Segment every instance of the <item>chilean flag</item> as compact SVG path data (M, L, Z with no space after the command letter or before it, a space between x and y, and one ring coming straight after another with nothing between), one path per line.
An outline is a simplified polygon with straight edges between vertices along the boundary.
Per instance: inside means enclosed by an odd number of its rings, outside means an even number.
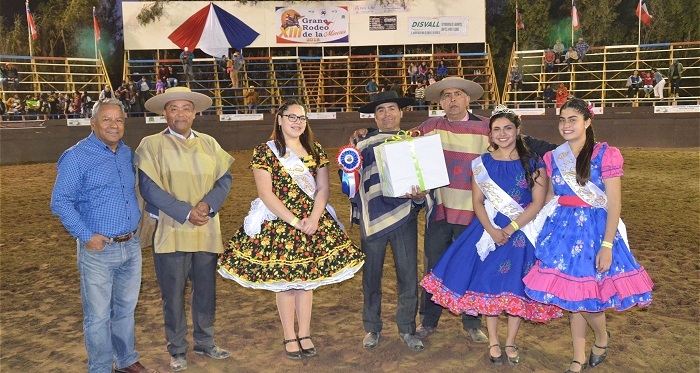
M38 39L38 34L31 14L28 5L28 0L26 3L26 13L29 31L30 31L32 39L34 40Z
M518 30L522 30L525 29L524 22L522 21L521 14L517 8L516 10L516 28L517 26Z
M95 38L95 42L98 43L99 43L100 39L100 30L96 16L95 6L94 8L93 6L93 22Z
M638 18L640 18L641 22L648 26L650 26L653 17L649 12L645 0L641 0L638 4L638 6L635 13Z
M214 4L210 3L190 17L167 37L181 49L188 47L190 51L199 48L210 56L217 57L228 54L229 47L239 50L250 45L260 34L231 14Z
M575 30L579 30L580 22L579 23L579 18L577 10L575 3L576 2L572 0L572 9L571 13L572 17L572 28Z

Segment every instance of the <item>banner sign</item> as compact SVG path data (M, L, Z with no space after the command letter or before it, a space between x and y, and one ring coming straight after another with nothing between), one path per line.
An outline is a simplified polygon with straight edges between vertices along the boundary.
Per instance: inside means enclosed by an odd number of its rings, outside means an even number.
M430 110L429 113L429 117L441 117L445 116L445 111L443 110Z
M250 121L263 120L263 115L262 113L260 114L225 114L219 115L219 120L222 121Z
M376 14L389 13L408 12L408 6L402 1L386 0L384 5L377 4L365 5L353 5L353 14Z
M594 115L600 115L604 114L604 107L593 107L592 110ZM560 108L556 108L556 115L559 116L560 114Z
M678 105L676 106L654 106L654 113L700 113L700 105Z
M325 119L336 119L336 112L308 112L306 115L308 119L312 120Z
M408 36L467 36L467 31L468 21L467 17L431 17L433 18L423 17L418 18L408 17Z
M67 125L70 126L89 126L90 124L90 119L88 118L74 118L70 119L67 119Z
M514 113L520 116L521 115L545 115L545 108L524 108L522 109L511 109Z
M364 119L369 118L374 118L374 113L359 113L361 119L362 118Z
M372 31L395 30L397 30L397 16L369 16L369 30Z
M150 117L145 117L145 121L147 124L152 123L154 124L159 123L167 123L167 122L164 116L148 116Z
M285 7L276 7L275 16L276 28L279 32L276 37L277 44L300 43L304 44L325 43L345 43L349 42L349 31L348 6L337 6L339 7L317 8Z

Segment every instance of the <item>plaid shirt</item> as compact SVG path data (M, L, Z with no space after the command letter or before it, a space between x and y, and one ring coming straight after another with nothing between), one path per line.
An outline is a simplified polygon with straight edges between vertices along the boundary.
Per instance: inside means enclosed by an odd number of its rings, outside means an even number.
M56 164L58 172L51 200L51 211L58 216L65 227L72 236L86 243L96 233L111 238L137 230L140 214L135 189L136 182L132 151L121 140L115 153L92 133L88 137L80 141L75 145L64 152Z

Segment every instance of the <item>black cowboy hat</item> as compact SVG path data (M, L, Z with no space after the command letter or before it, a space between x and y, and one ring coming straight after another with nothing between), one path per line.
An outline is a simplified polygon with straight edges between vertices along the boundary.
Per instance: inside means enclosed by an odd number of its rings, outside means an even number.
M366 104L359 108L359 113L374 113L377 106L386 103L392 102L397 104L401 108L408 106L415 105L415 99L406 97L399 97L397 93L393 91L387 91L378 93L375 101Z

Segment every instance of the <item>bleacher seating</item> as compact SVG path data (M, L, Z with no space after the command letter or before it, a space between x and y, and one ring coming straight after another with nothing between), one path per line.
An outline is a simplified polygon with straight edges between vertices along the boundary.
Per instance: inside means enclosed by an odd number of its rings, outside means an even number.
M691 42L593 47L586 55L583 62L572 64L570 69L549 73L544 70L544 51L540 50L517 51L513 50L510 61L510 66L518 66L523 75L523 89L516 92L511 88L509 74L505 78L503 90L503 102L508 105L520 107L543 107L542 93L547 83L552 83L552 88L556 90L557 83L563 82L567 87L570 95L587 100L599 106L618 106L698 104L700 97L700 42ZM635 70L649 72L652 67L658 69L667 80L663 102L652 95L646 98L641 88L636 97L628 98L626 85L627 79ZM669 98L671 84L667 76L669 66L674 59L678 59L684 67L680 88L680 97Z

